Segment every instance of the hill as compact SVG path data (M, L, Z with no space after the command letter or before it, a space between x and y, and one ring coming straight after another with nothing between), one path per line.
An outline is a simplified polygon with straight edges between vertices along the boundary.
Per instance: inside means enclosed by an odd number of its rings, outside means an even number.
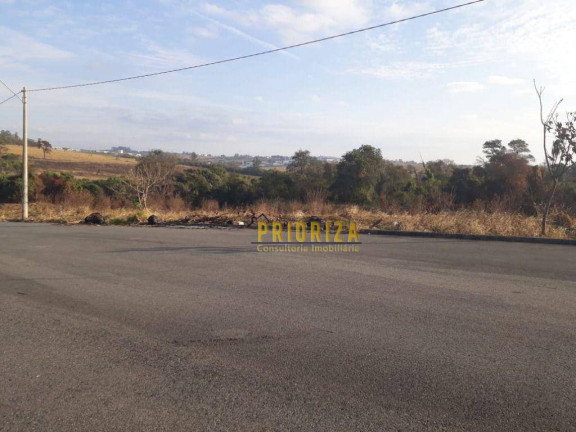
M43 153L41 149L29 146L29 159L30 169L39 172L48 171L61 172L63 171L72 173L76 177L80 178L99 179L103 179L114 176L118 176L126 174L131 167L135 165L136 160L128 158L120 158L113 155L98 154L59 150L54 150L43 158ZM22 155L22 147L15 145L6 145L9 154Z

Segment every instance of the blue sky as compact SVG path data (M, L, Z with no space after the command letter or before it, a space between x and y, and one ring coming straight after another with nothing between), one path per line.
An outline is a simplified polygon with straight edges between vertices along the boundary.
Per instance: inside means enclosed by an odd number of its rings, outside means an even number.
M217 154L290 154L299 149L309 149L313 154L338 156L364 143L379 147L386 158L409 160L447 158L470 164L481 152L481 144L488 139L527 139L538 159L542 159L536 97L531 82L533 77L546 86L547 103L564 96L563 110L576 110L576 63L572 48L576 37L576 6L572 0L487 0L481 4L403 24L285 52L202 69L103 86L29 94L30 136L48 139L56 146L101 149L123 144L142 150L155 148ZM187 66L308 40L458 4L459 0L367 0L215 1L157 0L120 1L0 0L0 78L13 88L36 88L102 80ZM17 99L0 106L0 129L21 130L21 111ZM0 100L11 94L0 88Z

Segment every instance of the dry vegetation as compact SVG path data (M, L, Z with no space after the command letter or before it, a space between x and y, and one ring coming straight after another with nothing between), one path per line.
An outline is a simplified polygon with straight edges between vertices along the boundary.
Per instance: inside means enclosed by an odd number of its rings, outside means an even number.
M31 169L40 172L50 171L55 172L68 172L79 178L100 179L104 179L113 176L118 176L125 175L136 162L134 159L126 158L118 158L112 155L84 153L72 151L54 150L44 159L42 150L40 148L29 146L29 161ZM22 155L22 147L14 145L7 145L7 152L13 154Z
M58 175L36 178L39 182L30 210L30 220L40 222L79 223L92 212L99 212L112 224L133 224L144 223L150 214L154 214L163 222L169 224L195 223L224 224L239 222L249 223L255 215L265 214L270 220L287 221L308 220L312 215L327 220L355 220L360 229L375 229L531 237L539 237L541 217L538 205L528 215L520 211L518 204L497 195L486 201L477 200L464 206L455 206L452 200L443 201L443 195L436 194L438 180L433 177L429 183L426 178L413 179L406 171L404 180L396 182L420 191L421 195L405 193L400 197L408 203L382 201L388 196L393 196L393 189L387 196L386 191L381 192L379 205L360 206L348 204L334 204L328 197L328 191L313 188L301 198L307 203L287 199L275 201L270 197L280 191L286 196L294 196L281 189L287 184L306 187L312 182L298 176L299 171L259 177L259 183L247 181L243 178L231 175L221 167L186 171L188 176L157 186L141 207L150 209L146 212L134 206L135 198L125 191L118 191L112 186L106 186L115 193L102 193L106 189L102 185L92 184L100 193L93 192L83 183ZM44 171L47 164L55 164L46 169L50 171L68 171L79 177L105 178L125 174L136 165L134 160L116 158L112 156L60 151L56 150L44 161L40 148L30 148L32 165L38 171ZM554 238L576 238L576 222L572 207L560 207L566 211L554 210L547 236ZM17 204L0 204L0 220L19 220L21 207ZM254 204L221 207L215 197L222 202L245 202ZM398 174L397 168L391 165L384 165L388 173ZM204 188L199 196L193 195L197 184ZM9 153L21 152L20 147L8 146ZM272 188L268 198L258 187ZM12 183L11 203L17 200ZM496 183L509 185L498 177ZM528 173L534 172L523 162ZM176 171L186 168L177 165ZM203 202L199 208L192 206ZM70 168L77 164L78 170Z
M30 169L38 173L47 172L65 172L70 173L77 178L84 178L92 180L123 176L127 175L130 169L136 165L136 159L123 157L118 157L114 155L88 153L72 151L57 150L53 150L44 159L42 150L36 147L29 146L29 159ZM6 145L7 153L21 156L23 147L14 145ZM194 169L195 167L177 165L176 169L180 171L187 169Z
M108 219L110 224L122 225L144 223L149 215L153 213L159 217L162 222L170 224L195 223L206 223L223 224L240 221L249 223L253 215L265 214L272 220L292 221L305 220L311 216L318 216L326 220L355 220L361 229L368 228L409 231L427 231L443 233L457 233L530 237L539 237L541 218L508 213L503 211L470 210L448 211L415 214L405 213L391 214L379 211L366 210L354 205L340 206L318 202L309 204L261 202L244 209L232 208L219 208L217 201L207 200L201 208L189 210L184 202L178 199L173 199L160 205L152 205L149 213L133 208L125 208L112 209L108 207L84 205L77 202L57 204L39 202L31 204L29 220L38 222L79 223L91 212L98 211ZM576 220L563 213L556 213L552 219L554 223L550 228L548 238L576 238ZM19 220L21 207L17 204L0 204L0 221Z
M130 166L135 164L135 160L128 158L117 158L113 155L87 153L74 151L55 150L48 155L46 160L70 162L84 162L100 164L103 163L110 163ZM41 149L33 146L28 146L29 158L39 159L43 159L43 153ZM7 145L7 151L12 154L21 155L22 153L22 147L14 145Z

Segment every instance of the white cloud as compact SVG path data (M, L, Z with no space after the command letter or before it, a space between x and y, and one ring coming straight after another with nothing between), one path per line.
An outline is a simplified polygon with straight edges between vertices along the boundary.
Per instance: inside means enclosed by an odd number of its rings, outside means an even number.
M71 57L72 53L66 51L36 40L26 35L2 26L0 26L0 66L4 67L20 65L25 62L31 60L61 60Z
M225 9L215 4L209 3L204 3L203 8L204 11L211 14L218 15L227 15L228 13Z
M454 82L446 85L447 90L452 93L472 93L480 91L484 89L483 85L477 82Z
M379 40L368 42L375 56L364 61L363 65L348 71L390 79L410 79L428 77L444 72L468 69L472 66L486 70L488 75L492 71L501 73L490 75L486 83L504 86L530 85L529 78L533 76L548 81L551 88L556 86L576 94L576 76L567 71L576 70L576 57L565 54L571 51L570 41L576 40L576 9L573 5L573 0L560 0L544 3L539 0L505 0L498 2L482 4L452 12L454 19L438 18L431 27L425 30L424 45L420 44L419 36L408 40L404 37L403 46L395 42L394 35L386 36ZM386 8L391 16L401 17L435 8L424 3L394 2ZM515 68L529 75L523 78L505 75ZM409 54L410 58L403 60L404 54ZM397 30L397 26L390 28Z
M427 36L428 49L438 55L463 58L474 64L507 63L522 61L532 73L540 71L560 79L566 76L566 71L576 69L576 57L565 54L572 48L568 44L576 38L576 10L572 0L557 0L553 2L543 2L539 0L508 0L483 4L468 10L468 18L465 23L452 31L438 25L429 30Z
M212 26L202 27L195 27L190 30L191 33L197 36L209 39L214 39L218 37L219 33L218 34L218 30L213 24Z
M246 25L258 23L259 19L257 11L251 11L235 12L224 8L218 5L210 3L203 3L202 11L210 15L215 16L226 18L241 24ZM197 10L194 9L194 12L198 14Z
M383 11L380 14L386 19L392 20L396 20L406 18L412 16L421 14L429 11L433 9L428 2L414 2L410 3L403 1L394 1L393 3L385 7Z
M372 66L351 68L345 72L350 73L389 79L401 79L410 80L415 79L430 78L443 71L465 65L461 62L446 63L438 62L414 61L397 61L381 66Z
M284 43L289 44L302 42L313 37L325 35L342 30L354 29L368 22L371 16L371 1L363 0L295 0L296 6L275 3L267 4L257 10L245 11L241 13L225 9L220 6L209 3L204 4L203 11L208 14L229 19L241 25L256 25L260 27L264 26L278 34Z
M320 15L330 17L334 22L351 23L363 23L369 20L369 2L357 0L297 0L297 3L315 11Z
M229 25L217 20L194 11L190 11L191 13L200 17L208 21L213 25L223 29L242 38L251 42L269 49L276 49L279 48L275 45L262 40L251 35L235 27ZM293 53L282 51L279 53L294 58L298 58Z
M333 22L330 17L312 13L299 13L292 8L284 5L276 4L271 4L264 7L261 11L261 16L263 21L268 27L273 28L279 33L283 41L289 44L302 42L314 35L332 26Z
M506 86L513 86L526 84L526 80L520 78L516 78L504 76L499 76L493 75L495 76L490 76L488 79L489 83Z
M168 69L176 67L184 67L196 65L204 62L204 60L196 56L187 50L181 49L168 49L160 46L153 42L149 42L145 52L136 52L129 54L132 58L140 60L140 63L148 67L159 69Z
M396 53L401 53L402 51L401 45L392 31L386 33L382 33L374 37L367 36L369 40L368 45L372 50L378 52L387 54Z

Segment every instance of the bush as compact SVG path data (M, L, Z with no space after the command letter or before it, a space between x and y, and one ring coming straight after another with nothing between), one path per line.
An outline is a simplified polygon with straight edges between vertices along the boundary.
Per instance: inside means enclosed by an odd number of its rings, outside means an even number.
M22 182L21 177L17 176L6 176L0 174L0 202L5 203L12 203L19 202L21 198L21 194Z

